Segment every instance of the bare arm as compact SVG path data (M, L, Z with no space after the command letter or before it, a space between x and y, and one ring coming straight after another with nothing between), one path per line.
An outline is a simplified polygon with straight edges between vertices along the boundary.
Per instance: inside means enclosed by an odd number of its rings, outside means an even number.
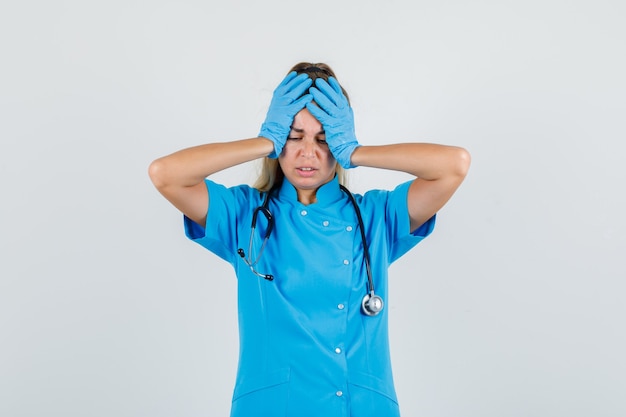
M264 157L274 150L273 142L264 138L254 138L228 142L207 144L181 150L153 161L149 168L149 175L156 188L163 196L188 217L203 227L206 223L206 218L209 201L209 196L204 182L205 178L219 171L256 159Z
M464 148L424 143L404 143L398 144L375 146L361 146L355 149L351 157L352 164L356 165L400 171L408 173L416 177L409 189L408 196L408 207L411 231L415 230L439 211L450 198L463 181L469 168L470 162L470 155Z

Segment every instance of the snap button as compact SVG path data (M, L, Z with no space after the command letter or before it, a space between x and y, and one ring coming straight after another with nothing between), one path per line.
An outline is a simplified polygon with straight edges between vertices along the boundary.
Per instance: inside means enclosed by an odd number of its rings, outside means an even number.
M349 261L347 260L343 260L343 264L346 265L350 264L349 263Z
M346 228L346 232L347 231L349 232L353 230L353 227L351 226L347 226Z
M345 307L346 306L342 303L341 303L337 305L337 307L339 310L343 310Z
M307 211L305 210L303 210L299 213L303 216L306 216L307 215Z
M338 397L342 397L343 393L343 392L339 390L337 391L336 392L336 396Z
M340 354L342 352L341 348L337 347L335 350L335 353Z
M324 221L323 224L323 226L327 227L328 225L329 227L329 221Z

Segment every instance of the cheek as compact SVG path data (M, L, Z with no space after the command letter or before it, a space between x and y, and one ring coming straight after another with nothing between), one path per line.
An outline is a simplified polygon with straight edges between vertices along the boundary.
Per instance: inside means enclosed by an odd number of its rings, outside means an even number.
M334 171L336 169L337 163L335 159L331 153L329 151L328 154L326 158L326 162L325 164L328 170Z
M327 146L323 151L322 154L323 152L324 157L334 164L335 160L335 159L330 150Z
M293 142L289 141L286 141L286 142L280 155L279 154L279 159L289 155L293 153L295 148Z

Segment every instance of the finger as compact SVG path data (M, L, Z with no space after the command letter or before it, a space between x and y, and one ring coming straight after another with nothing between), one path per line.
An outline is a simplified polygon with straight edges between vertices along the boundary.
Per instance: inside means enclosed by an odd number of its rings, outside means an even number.
M341 94L341 86L339 85L339 81L334 77L328 77L328 84L334 89L337 94Z
M313 81L308 77L308 74L301 74L285 87L288 89L286 90L285 95L289 97L293 100L297 99L307 91L312 84Z
M337 79L333 77L329 77L328 82L329 84L334 90L337 94L338 95L342 96L343 94L343 92L341 86L337 80Z
M329 77L328 83L333 89L335 93L338 98L336 101L337 105L341 108L345 106L349 108L349 103L347 98L344 93L342 88L337 79L333 77Z
M321 78L317 78L315 83L317 88L331 101L332 101L334 105L338 105L339 96L333 88L329 84L327 81Z
M313 100L313 98L311 94L306 94L299 98L291 104L289 106L290 113L294 115L298 113L301 110L309 103Z
M327 121L329 117L327 113L321 108L313 102L310 102L306 104L306 106L307 110L323 125L321 126L325 126Z
M337 107L335 103L328 98L326 94L325 94L316 87L311 87L309 90L315 102L320 107L329 115L334 116L337 114Z
M285 86L298 75L296 71L291 71L281 82L278 86L277 89L278 89Z
M298 75L294 70L286 76L273 93L274 97L284 97L296 86L305 79L309 76L305 74L305 77L300 76L303 74Z

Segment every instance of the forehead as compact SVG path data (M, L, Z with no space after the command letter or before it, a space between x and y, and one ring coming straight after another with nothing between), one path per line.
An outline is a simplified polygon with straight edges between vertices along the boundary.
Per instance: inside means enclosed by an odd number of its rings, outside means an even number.
M299 112L295 115L291 128L304 131L308 133L318 133L323 130L320 122L305 108Z

